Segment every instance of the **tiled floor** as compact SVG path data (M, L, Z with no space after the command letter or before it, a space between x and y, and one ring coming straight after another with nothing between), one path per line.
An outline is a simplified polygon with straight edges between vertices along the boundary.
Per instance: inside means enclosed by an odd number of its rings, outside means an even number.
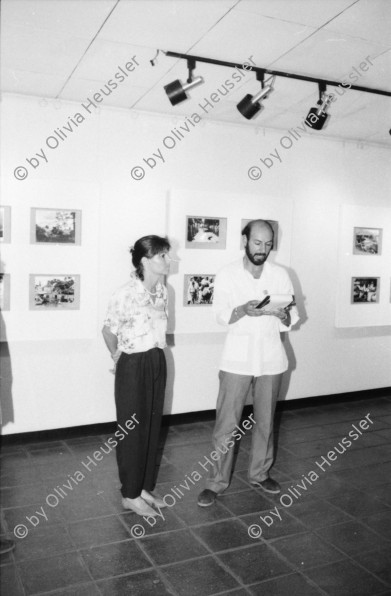
M227 594L238 596L247 594L267 596L354 596L391 595L391 396L377 393L359 400L335 400L326 404L302 401L281 405L278 414L278 450L273 475L283 486L282 496L270 496L250 487L246 477L250 435L242 438L231 486L213 507L202 509L196 505L197 495L203 487L211 451L210 440L213 422L204 417L196 421L166 427L157 490L170 505L153 523L121 509L114 451L106 454L97 463L92 454L102 446L110 435L92 434L70 438L24 443L6 443L2 451L2 531L28 533L25 538L17 538L15 551L1 557L1 595L69 594L74 596L105 595L139 595L206 596ZM362 422L368 414L371 424Z

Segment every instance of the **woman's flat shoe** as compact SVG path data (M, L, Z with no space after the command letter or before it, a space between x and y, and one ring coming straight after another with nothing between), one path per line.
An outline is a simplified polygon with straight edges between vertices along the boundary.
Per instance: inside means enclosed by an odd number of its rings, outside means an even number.
M144 490L142 490L141 494L141 498L145 500L149 505L153 505L161 509L167 507L167 504L159 497L154 496L150 493Z
M124 508L132 511L139 515L144 516L156 516L157 512L151 507L147 503L141 496L134 499L126 498L122 498L122 504Z

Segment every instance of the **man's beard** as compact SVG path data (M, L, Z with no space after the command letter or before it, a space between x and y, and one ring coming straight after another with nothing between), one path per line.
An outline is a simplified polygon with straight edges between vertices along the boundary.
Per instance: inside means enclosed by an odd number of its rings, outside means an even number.
M255 253L255 255L251 254L248 245L245 248L246 255L252 264L257 265L255 266L263 265L266 260L268 255L264 253Z

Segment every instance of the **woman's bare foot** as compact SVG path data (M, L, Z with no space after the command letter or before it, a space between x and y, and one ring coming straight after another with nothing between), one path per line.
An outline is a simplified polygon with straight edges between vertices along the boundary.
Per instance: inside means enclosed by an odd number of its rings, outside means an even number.
M148 503L148 504L153 505L159 508L162 508L167 507L166 503L159 497L154 496L150 493L148 491L142 490L141 495L142 499Z
M126 498L122 498L122 504L125 509L131 510L137 514L143 516L156 516L157 512L151 507L148 504L144 499L140 496L134 499Z

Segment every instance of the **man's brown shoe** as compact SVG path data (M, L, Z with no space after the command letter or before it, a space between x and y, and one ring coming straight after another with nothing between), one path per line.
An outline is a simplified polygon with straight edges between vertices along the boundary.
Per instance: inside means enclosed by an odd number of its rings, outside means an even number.
M261 482L251 482L251 485L257 488L260 488L266 492L272 494L278 494L281 492L281 488L277 481L276 481L270 477Z
M197 504L202 507L206 507L210 506L215 502L217 495L217 493L209 489L204 489L199 495Z

